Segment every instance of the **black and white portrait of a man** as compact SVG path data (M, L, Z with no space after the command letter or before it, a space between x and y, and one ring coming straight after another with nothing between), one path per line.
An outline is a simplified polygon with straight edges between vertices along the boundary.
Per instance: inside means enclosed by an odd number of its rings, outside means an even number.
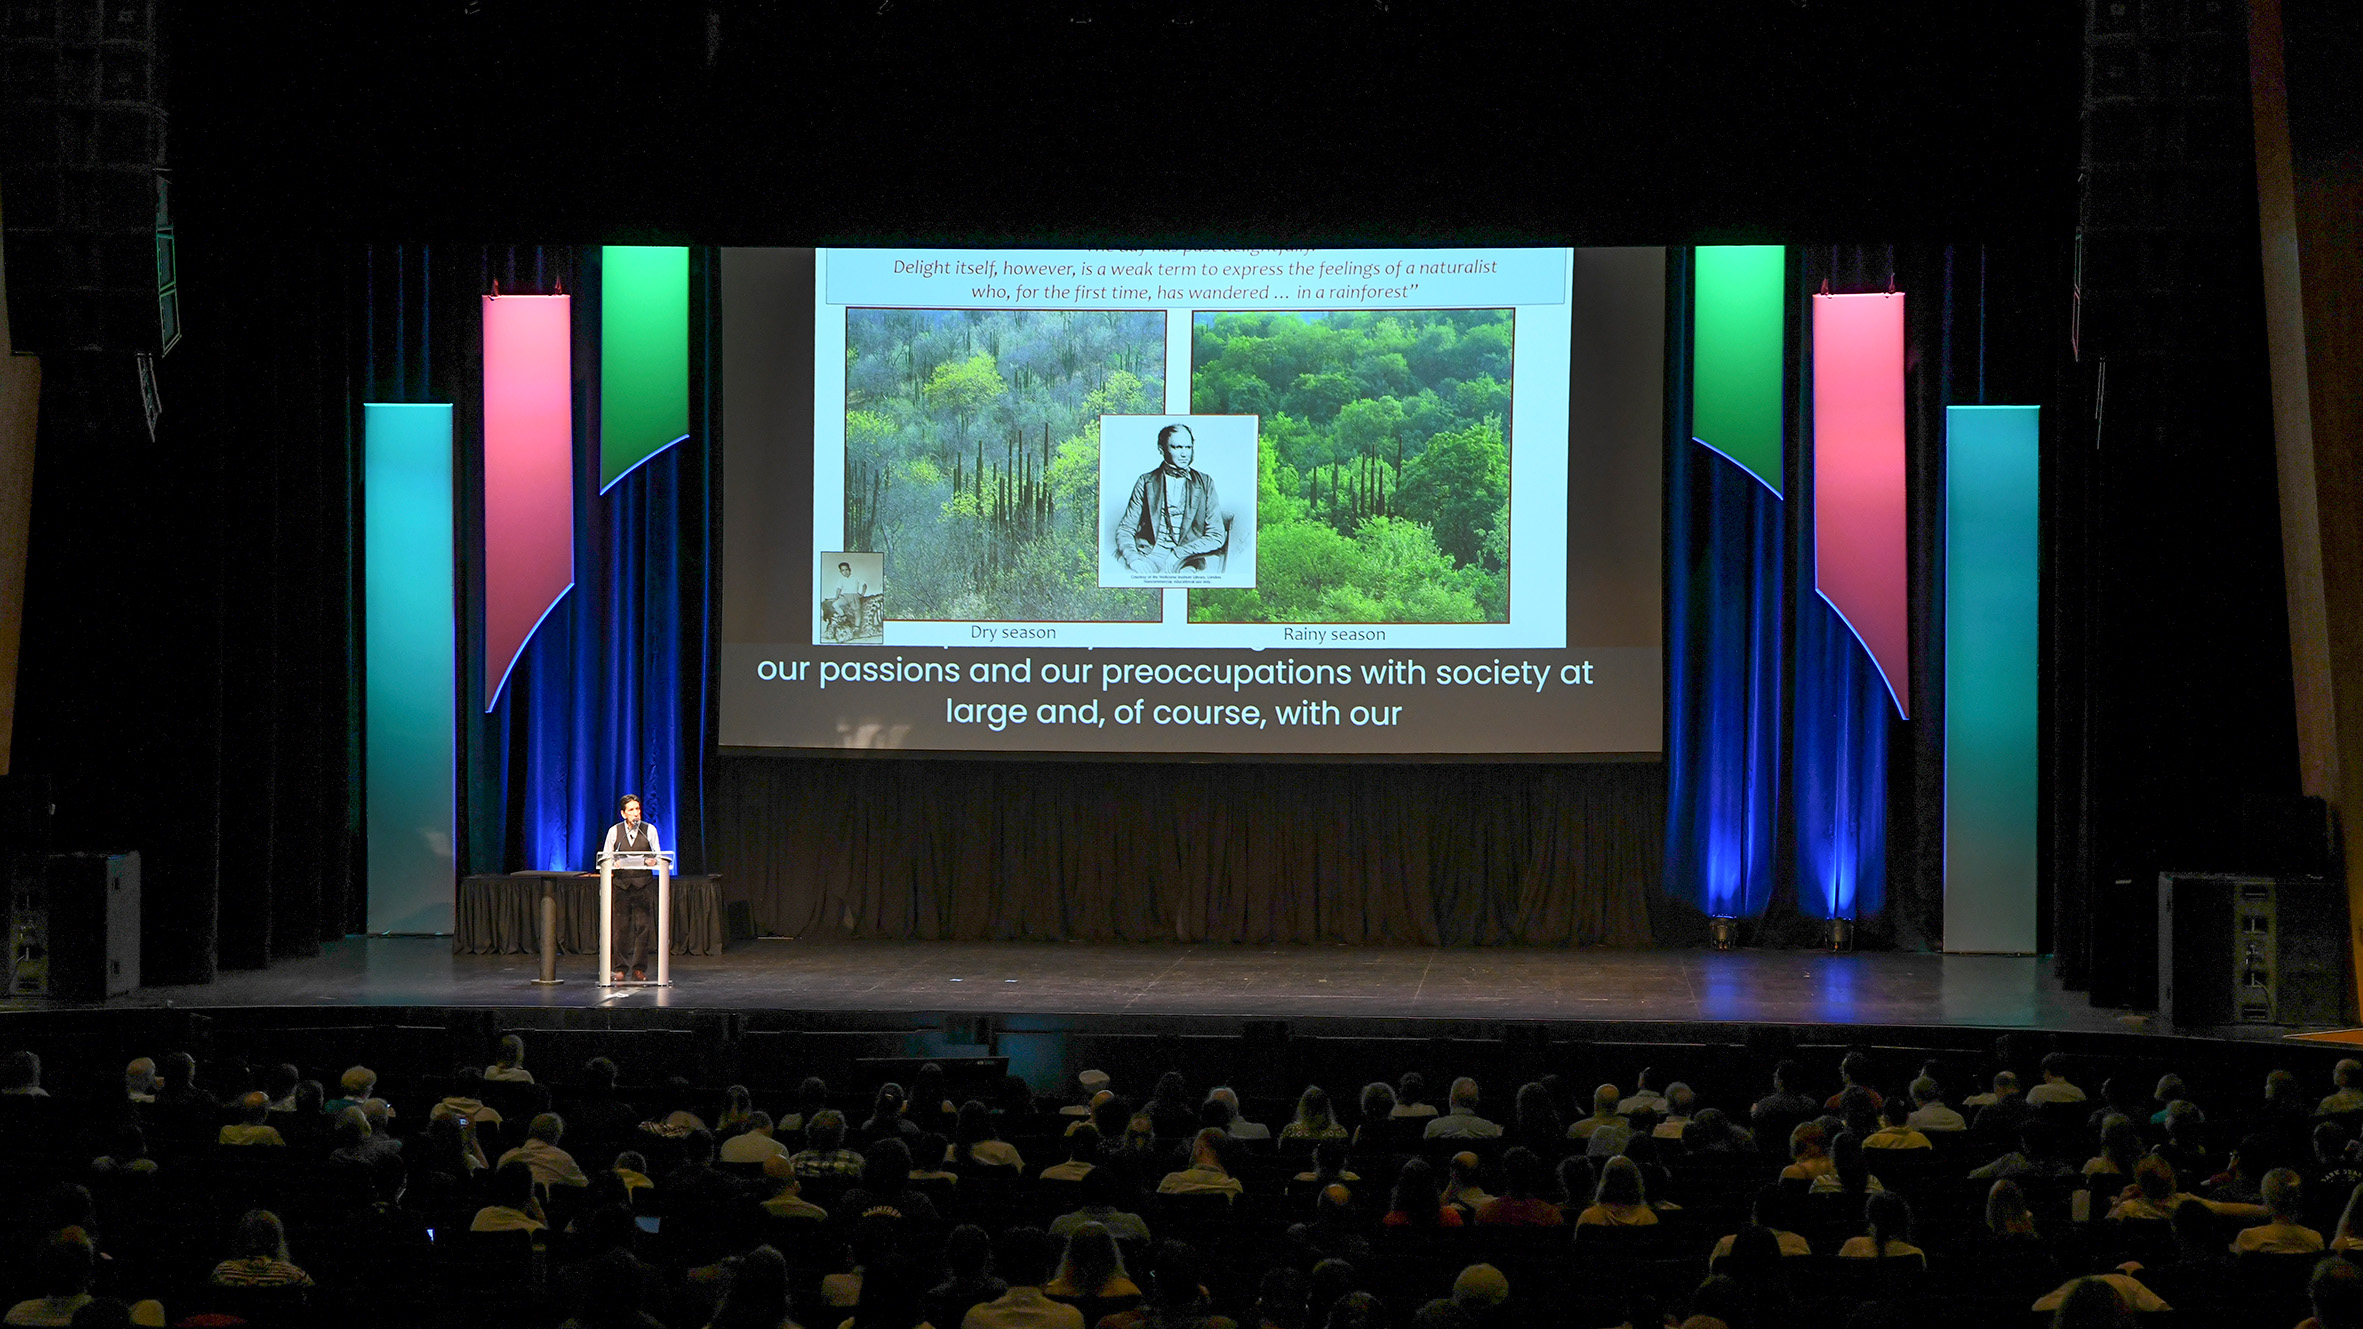
M1102 555L1102 584L1141 586L1253 586L1253 516L1251 506L1255 491L1255 416L1102 417L1101 487L1107 528ZM1149 469L1131 470L1145 461Z

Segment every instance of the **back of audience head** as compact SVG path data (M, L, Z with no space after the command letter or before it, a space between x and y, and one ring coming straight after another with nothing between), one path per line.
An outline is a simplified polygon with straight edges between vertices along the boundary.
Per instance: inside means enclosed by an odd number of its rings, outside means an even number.
M1514 1120L1521 1133L1535 1136L1556 1135L1561 1125L1558 1113L1545 1086L1538 1081L1528 1083L1520 1087L1514 1100Z
M1869 1195L1865 1204L1866 1235L1871 1238L1876 1254L1882 1257L1887 1255L1891 1246L1910 1243L1912 1215L1908 1202L1898 1193L1882 1191Z
M290 1258L283 1224L276 1214L268 1210L256 1209L244 1214L234 1228L230 1246L230 1257L237 1259L263 1259L287 1262ZM527 1192L530 1196L530 1172L527 1172Z
M1391 1211L1404 1215L1409 1225L1417 1227L1433 1227L1438 1225L1442 1206L1439 1181L1431 1164L1424 1158L1414 1157L1404 1161L1394 1184L1391 1200Z
M1414 1314L1410 1323L1412 1329L1476 1329L1476 1321L1450 1299L1436 1298L1422 1305Z
M789 1317L788 1290L788 1264L780 1251L766 1243L738 1258L730 1267L728 1285L720 1305L712 1317L709 1329L775 1329Z
M1275 1329L1301 1329L1305 1322L1307 1300L1310 1294L1310 1280L1304 1272L1287 1265L1267 1270L1259 1284L1257 1300L1252 1317L1255 1323Z
M2302 1184L2299 1172L2284 1167L2272 1169L2265 1174L2260 1184L2261 1202L2268 1212L2271 1221L2294 1224L2300 1221L2302 1210Z
M1096 1221L1086 1221L1078 1226L1068 1238L1063 1252L1057 1281L1063 1281L1080 1296L1099 1296L1111 1281L1127 1275L1121 1253L1109 1228Z
M1344 1294L1333 1303L1325 1323L1325 1329L1385 1329L1388 1323L1385 1305L1376 1295L1366 1291L1356 1290Z
M507 1163L496 1168L488 1185L487 1196L497 1205L522 1211L533 1199L534 1178L530 1166L520 1160Z
M2327 1258L2316 1263L2309 1280L2307 1291L2314 1317L2320 1329L2363 1329L2363 1267L2345 1259Z
M1608 1158L1600 1169L1600 1177L1595 1195L1595 1202L1602 1205L1619 1206L1639 1206L1647 1203L1642 1175L1638 1166L1629 1158L1619 1155Z
M992 1244L990 1236L983 1228L973 1224L959 1224L947 1234L943 1248L942 1257L946 1270L954 1280L967 1282L983 1278L991 1262Z
M1327 1092L1318 1085L1307 1085L1301 1093L1297 1105L1294 1122L1298 1129L1318 1134L1327 1132L1336 1125Z
M994 1244L995 1273L1011 1287L1040 1287L1049 1280L1053 1262L1061 1253L1058 1243L1040 1228L1022 1224L1005 1230Z
M2123 1296L2111 1285L2096 1277L2087 1277L2079 1280L2070 1287L2052 1320L2053 1329L2132 1329L2135 1319Z
M861 1179L863 1188L877 1195L892 1195L907 1189L912 1168L912 1157L908 1146L899 1138L889 1137L872 1143L865 1155Z
M1501 1305L1509 1299L1511 1289L1507 1279L1500 1269L1488 1263L1478 1263L1465 1266L1456 1277L1452 1287L1452 1301L1465 1311L1480 1315Z
M1396 1098L1393 1090L1383 1082L1373 1082L1364 1086L1359 1097L1359 1111L1361 1119L1365 1122L1382 1120L1388 1117L1396 1105Z
M1985 1227L1989 1236L2003 1239L2030 1237L2035 1234L2032 1217L2024 1192L2016 1180L2005 1177L1996 1180L1988 1192L1985 1203Z
M1396 1089L1396 1096L1401 1106L1416 1106L1424 1102L1426 1087L1424 1075L1416 1071L1407 1071L1399 1077Z
M1153 1271L1151 1297L1153 1304L1171 1311L1183 1311L1197 1305L1201 1298L1203 1270L1196 1251L1189 1244L1168 1238L1159 1243L1152 1253Z
M813 1151L830 1152L843 1148L846 1124L843 1114L835 1109L825 1109L812 1116L806 1125L807 1140Z
M1481 1102L1479 1087L1476 1081L1469 1077L1462 1077L1453 1081L1449 1091L1449 1106L1454 1109L1464 1109L1474 1112Z

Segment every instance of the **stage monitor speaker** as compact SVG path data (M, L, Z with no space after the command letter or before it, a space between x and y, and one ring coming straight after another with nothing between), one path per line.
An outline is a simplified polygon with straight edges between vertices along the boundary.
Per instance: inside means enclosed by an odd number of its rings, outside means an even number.
M69 1000L98 1001L135 990L141 982L140 915L140 861L137 853L63 853L50 857L46 874L49 995Z
M2345 941L2348 915L2343 884L2318 877L2277 877L2163 872L2159 875L2157 901L2160 1020L2169 1027L2260 1025L2292 1027L2349 1023L2353 1020L2352 984Z

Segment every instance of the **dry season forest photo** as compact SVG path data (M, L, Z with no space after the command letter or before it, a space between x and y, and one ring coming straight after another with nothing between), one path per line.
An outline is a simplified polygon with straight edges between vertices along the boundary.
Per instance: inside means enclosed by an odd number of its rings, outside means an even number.
M1048 311L854 309L847 312L844 484L846 545L881 553L893 617L906 620L1157 621L1162 610L1159 591L1098 586L1099 416L1162 412L1165 404L1165 315L1155 311Z

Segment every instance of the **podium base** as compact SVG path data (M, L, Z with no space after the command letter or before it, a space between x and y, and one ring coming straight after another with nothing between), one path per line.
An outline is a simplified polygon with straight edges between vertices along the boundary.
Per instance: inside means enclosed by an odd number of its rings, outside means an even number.
M528 981L534 985L541 986L555 986L564 984L567 980L561 979L547 979L535 978Z

